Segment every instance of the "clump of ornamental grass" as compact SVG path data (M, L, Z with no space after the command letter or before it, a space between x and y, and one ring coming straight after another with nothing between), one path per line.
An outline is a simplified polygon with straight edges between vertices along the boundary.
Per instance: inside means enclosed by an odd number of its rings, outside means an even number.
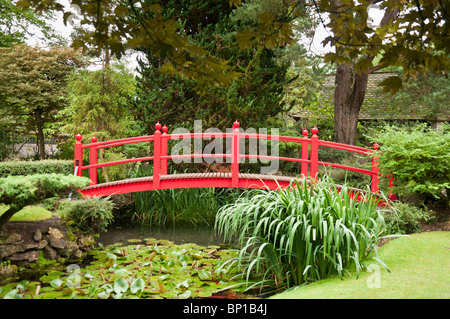
M330 177L324 177L316 183L310 183L306 180L293 182L289 187L274 191L264 190L253 190L251 196L243 196L234 203L226 205L219 210L216 220L216 230L226 238L239 238L240 256L234 261L244 270L241 274L246 280L248 287L265 286L284 288L299 285L307 282L320 280L338 274L342 279L349 266L356 265L357 275L364 266L363 260L376 250L379 237L385 227L384 219L377 207L377 199L368 193L360 193L360 200L356 200L354 190L346 186L337 186Z

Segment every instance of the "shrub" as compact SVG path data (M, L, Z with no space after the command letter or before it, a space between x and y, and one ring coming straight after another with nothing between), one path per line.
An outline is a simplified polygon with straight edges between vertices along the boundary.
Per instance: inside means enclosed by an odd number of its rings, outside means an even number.
M386 176L392 174L394 178L395 190L399 195L404 195L417 194L436 198L444 202L448 205L448 194L450 190L450 126L446 125L440 130L436 130L428 129L424 123L412 128L408 127L404 128L388 126L385 126L383 130L374 134L373 140L378 142L381 146L380 151L375 154L379 157L380 173Z
M64 220L66 220L72 227L86 232L97 233L106 231L108 226L114 221L113 212L114 204L109 197L104 198L98 197L88 198L62 202L60 206L60 212Z
M427 210L424 210L418 207L403 203L399 202L393 202L389 209L385 211L384 216L386 222L387 228L387 233L392 234L406 234L417 233L422 231L421 225L421 221L425 222L430 221L433 217L433 213Z
M384 220L372 197L358 203L351 198L351 191L345 186L338 188L330 178L325 177L312 187L305 182L293 184L289 187L275 191L256 190L249 196L243 197L234 203L224 206L218 213L216 221L216 230L224 235L225 239L235 237L240 238L240 262L245 271L249 285L252 273L261 273L258 284L273 283L283 286L297 285L309 281L322 279L335 274L343 275L346 268L355 262L358 273L363 266L362 262L376 247L379 234L384 230Z
M0 202L9 205L9 209L0 216L0 226L4 225L11 217L25 206L41 202L45 199L67 195L74 189L81 188L87 186L90 180L84 177L79 177L71 175L53 174L37 174L28 176L11 176L0 179Z
M73 160L44 160L40 161L14 161L0 162L0 177L15 176L22 175L45 174L53 174L73 175L74 169L74 164Z

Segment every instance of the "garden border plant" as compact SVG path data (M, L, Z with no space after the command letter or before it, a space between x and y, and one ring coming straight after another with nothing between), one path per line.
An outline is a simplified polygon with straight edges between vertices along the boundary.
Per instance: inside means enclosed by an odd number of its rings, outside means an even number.
M315 183L297 182L286 188L275 191L253 190L251 196L242 197L235 203L224 206L218 213L216 221L216 230L224 235L225 239L233 237L240 238L240 255L236 260L244 270L242 276L246 278L248 287L268 285L280 289L322 279L337 274L342 277L350 265L356 265L357 273L366 266L361 262L376 251L378 240L385 227L384 219L377 207L377 197L361 193L362 201L358 202L352 198L352 190L346 186L338 187L329 176L325 176ZM262 274L258 280L251 279L253 273ZM376 259L384 266L383 262L375 256L371 257Z
M16 176L20 175L25 176L36 174L53 174L73 175L73 160L42 160L40 161L10 161L0 162L0 177Z
M380 151L374 152L374 156L378 157L380 173L386 176L392 175L394 179L394 186L397 193L404 198L411 198L412 196L421 197L421 202L425 204L426 200L433 202L439 202L443 205L448 208L449 204L450 180L450 167L448 164L450 161L450 125L445 124L438 130L430 129L426 123L411 127L400 127L387 125L381 130L374 133L368 137L380 144Z
M0 202L9 205L9 209L0 216L0 227L6 223L14 214L26 206L31 204L38 203L47 198L59 197L61 195L68 195L72 190L84 187L88 185L90 181L87 177L79 177L71 175L55 174L35 174L28 176L11 176L0 179Z
M106 232L108 226L114 221L113 210L115 205L109 196L103 198L101 197L85 198L68 201L68 200L60 202L59 211L63 219L68 225L82 231L96 234L100 232Z

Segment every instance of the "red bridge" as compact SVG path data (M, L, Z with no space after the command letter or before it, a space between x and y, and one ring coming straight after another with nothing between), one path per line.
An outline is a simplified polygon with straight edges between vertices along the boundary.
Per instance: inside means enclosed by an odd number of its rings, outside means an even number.
M188 188L207 188L211 187L228 188L263 188L276 189L287 186L295 179L307 178L314 180L318 175L318 165L327 166L353 171L371 176L371 192L375 193L379 192L379 172L376 158L372 158L372 165L371 170L364 169L333 163L319 161L318 154L319 146L343 150L367 156L380 147L375 143L372 149L319 140L317 127L312 128L312 136L308 138L309 131L303 130L303 138L287 136L243 133L239 129L239 124L236 120L233 124L233 129L231 133L199 133L167 134L168 128L158 122L155 126L156 130L153 135L98 142L96 136L92 137L92 143L85 145L81 142L82 137L79 133L76 137L75 150L75 175L82 176L84 170L89 170L90 185L78 191L89 197L128 193L161 189ZM231 153L217 154L195 154L168 155L168 141L180 139L210 139L212 138L231 139ZM168 160L192 158L202 158L226 158L231 164L231 173L202 173L168 174L167 169ZM271 155L241 154L239 146L243 139L283 141L301 144L301 158L280 157ZM263 174L248 174L239 172L239 162L246 158L296 162L301 166L301 177L278 176ZM151 176L97 184L97 168L142 161L153 161L153 175ZM153 142L153 156L128 159L110 162L98 163L97 151L100 149L142 142ZM83 166L83 153L84 149L89 149L89 165Z

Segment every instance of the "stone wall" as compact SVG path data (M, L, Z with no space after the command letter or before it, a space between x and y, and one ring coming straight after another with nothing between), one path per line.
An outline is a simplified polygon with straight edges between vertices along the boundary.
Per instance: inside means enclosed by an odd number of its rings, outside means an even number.
M38 262L39 257L42 253L43 257L49 260L59 260L63 257L65 261L81 259L91 248L95 241L93 235L88 235L68 233L66 229L60 224L60 218L56 216L50 220L41 222L8 222L4 227L0 235L0 263L22 266L29 266Z

